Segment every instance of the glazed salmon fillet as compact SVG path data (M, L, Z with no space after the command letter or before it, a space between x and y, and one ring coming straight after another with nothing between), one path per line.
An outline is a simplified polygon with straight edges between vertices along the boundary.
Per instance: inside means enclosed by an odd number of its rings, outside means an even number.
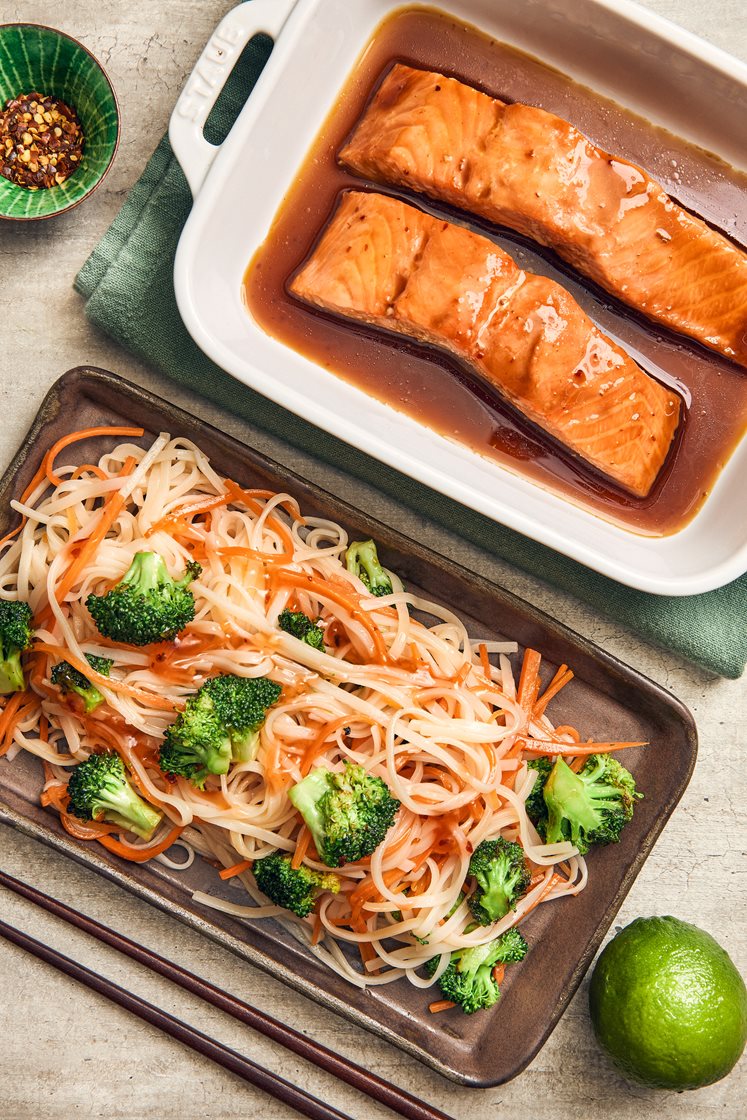
M487 238L382 194L347 191L309 259L291 281L290 290L299 298L323 310L405 335L448 351L506 397L532 421L621 486L640 497L648 494L666 457L678 423L680 398L646 374L619 346L602 334L565 289L548 278L523 272L508 254Z
M747 367L747 257L732 242L680 207L641 168L603 152L566 121L537 107L502 102L452 78L397 63L384 79L339 159L344 165L374 181L401 185L519 232L548 247L603 288L648 317L689 337Z

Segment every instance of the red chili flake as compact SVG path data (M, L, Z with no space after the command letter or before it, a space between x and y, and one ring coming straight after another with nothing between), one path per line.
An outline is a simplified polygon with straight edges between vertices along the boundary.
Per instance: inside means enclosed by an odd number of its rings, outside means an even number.
M17 185L29 190L36 190L62 184L81 165L84 138L82 128L76 111L61 100L32 91L9 100L0 112L0 174Z

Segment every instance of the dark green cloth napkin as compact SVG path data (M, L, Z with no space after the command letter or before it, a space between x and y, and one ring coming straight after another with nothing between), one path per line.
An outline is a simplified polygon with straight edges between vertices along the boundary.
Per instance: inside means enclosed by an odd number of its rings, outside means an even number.
M191 207L191 193L165 137L129 194L117 218L78 274L74 285L86 300L86 312L90 320L132 352L176 381L311 454L323 456L350 473L371 482L390 495L488 551L562 589L656 643L724 677L739 678L747 661L747 575L714 592L692 597L661 597L631 590L501 526L329 437L320 443L316 429L235 381L206 358L188 335L176 307L172 277L177 242ZM269 55L269 41L257 38L245 50L206 126L206 135L213 143L223 139Z

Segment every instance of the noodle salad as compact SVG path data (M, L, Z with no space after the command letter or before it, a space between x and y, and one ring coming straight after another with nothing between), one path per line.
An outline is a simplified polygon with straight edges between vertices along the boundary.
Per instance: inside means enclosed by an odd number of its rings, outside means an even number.
M528 648L514 669L517 644L474 638L451 610L415 595L381 565L373 542L351 542L340 524L303 514L291 494L243 487L218 475L195 444L163 433L145 450L140 429L100 428L74 433L51 448L20 500L11 503L22 523L0 542L0 633L5 661L0 668L0 754L32 753L44 764L43 805L55 808L66 831L130 861L160 860L172 867L188 867L197 852L246 892L240 902L198 892L195 900L241 918L279 918L326 964L359 988L407 978L416 987L441 987L433 1011L457 1005L469 1013L496 1002L503 969L528 949L517 927L538 906L585 889L589 845L617 840L639 794L612 752L637 744L584 742L575 728L552 726L547 706L574 675L564 664L542 688L539 653ZM123 439L93 464L58 466L65 446L95 436Z

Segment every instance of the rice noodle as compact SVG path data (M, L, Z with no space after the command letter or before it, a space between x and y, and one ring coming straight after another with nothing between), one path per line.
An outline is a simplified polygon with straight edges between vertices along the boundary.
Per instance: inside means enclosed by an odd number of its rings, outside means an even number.
M42 481L15 509L29 519L17 537L0 548L0 597L28 599L35 613L39 640L83 660L87 653L113 658L111 681L131 691L99 685L106 703L89 716L49 683L55 657L39 651L31 654L28 675L37 704L13 729L8 754L25 750L45 760L47 792L65 784L71 767L101 749L119 751L141 791L166 813L161 835L179 824L181 852L155 857L172 870L189 867L196 852L227 868L275 850L294 852L302 823L286 794L313 764L340 770L345 759L355 761L383 779L402 804L394 825L371 858L340 869L341 892L324 896L314 917L301 921L263 899L249 870L237 871L238 901L200 892L194 900L245 920L277 918L329 967L360 988L406 978L418 988L435 983L416 971L430 958L492 939L524 918L539 902L577 893L586 885L586 864L569 843L543 845L524 808L534 778L515 748L522 735L553 737L553 727L545 712L535 718L519 700L511 660L516 644L471 636L454 612L407 590L393 573L393 593L376 600L344 565L347 532L333 521L302 516L292 495L245 491L218 476L195 445L163 433L147 450L127 441L104 454L93 471L57 467L58 487ZM182 778L167 780L156 763L165 729L190 693L215 673L272 677L284 690L261 729L258 757L208 781L203 792ZM193 585L196 619L175 642L147 648L116 647L100 637L84 604L90 592L102 593L123 574L138 550L157 550L175 574L192 558L204 569ZM482 839L519 839L534 867L533 885L514 910L491 927L474 927L467 902L459 904L471 853ZM124 501L110 530L61 603L55 595L78 549L98 524L104 502L117 492ZM288 605L319 619L328 640L320 652L277 629L278 614ZM148 846L123 832L118 842L135 855ZM349 945L369 946L364 965L349 953ZM309 587L295 585L287 573L313 576ZM303 862L322 870L312 847ZM136 464L128 475L119 476L129 456ZM221 497L203 512L191 509ZM150 697L173 705L150 706Z

